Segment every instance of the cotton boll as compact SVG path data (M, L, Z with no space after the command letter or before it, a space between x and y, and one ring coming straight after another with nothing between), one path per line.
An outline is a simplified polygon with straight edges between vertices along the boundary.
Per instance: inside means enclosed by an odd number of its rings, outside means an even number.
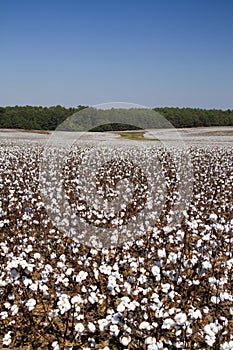
M210 299L213 304L219 304L220 302L220 298L219 298L215 296L211 296L211 299Z
M109 323L109 321L105 318L101 319L99 319L98 322L100 331L104 331L105 327L107 327L107 326Z
M6 335L5 333L5 336L4 336L2 341L3 345L4 345L8 346L11 342L12 341L11 337L11 333L13 333L9 331Z
M165 248L161 249L158 249L157 253L159 258L161 259L162 258L166 257L166 253Z
M213 214L210 214L209 219L212 221L217 221L218 217L215 213L211 213Z
M212 347L214 344L216 340L216 337L213 335L214 336L206 335L205 338L206 343L210 346Z
M88 328L93 334L95 332L96 328L95 324L93 322L89 322L88 324Z
M186 323L187 319L187 318L186 314L181 312L181 313L176 314L174 318L177 324L180 325L184 325Z
M36 300L32 298L28 300L25 305L28 307L29 311L33 310L36 304Z
M122 336L120 339L120 341L122 345L127 346L129 345L131 341L131 337L128 335L126 336Z
M145 321L144 321L140 323L139 328L139 329L144 330L149 330L147 331L151 330L152 327L151 326L149 322Z
M172 286L168 283L163 284L160 286L162 286L162 290L164 293L168 293L168 292L171 287Z
M212 268L212 264L208 261L204 261L203 263L202 261L202 267L205 269L211 269Z
M173 319L169 318L165 319L163 322L162 329L169 329L175 326L175 323Z
M19 309L17 305L13 305L11 308L12 316L14 316L18 313Z
M118 335L120 331L117 325L111 325L110 327L110 331L112 335L117 336L118 336Z
M84 330L84 327L82 323L77 323L75 326L75 330L78 334L82 334Z
M3 311L1 312L0 313L1 320L2 318L3 320L7 318L8 318L8 313L6 311Z
M160 268L159 267L155 265L154 267L153 265L151 270L153 275L158 277L159 275L160 277Z
M54 341L52 344L53 350L59 350L60 348L58 342L59 341Z
M224 342L224 343L220 345L220 350L232 350L233 348L233 340L232 340L228 342Z

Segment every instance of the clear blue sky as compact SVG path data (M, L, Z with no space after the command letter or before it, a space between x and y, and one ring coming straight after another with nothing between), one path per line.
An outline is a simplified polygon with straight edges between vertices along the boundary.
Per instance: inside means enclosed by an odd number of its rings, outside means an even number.
M17 0L2 0L0 6L0 105L44 105L49 106L59 104L65 106L90 105L112 101L130 102L150 106L188 106L192 107L233 109L233 0Z

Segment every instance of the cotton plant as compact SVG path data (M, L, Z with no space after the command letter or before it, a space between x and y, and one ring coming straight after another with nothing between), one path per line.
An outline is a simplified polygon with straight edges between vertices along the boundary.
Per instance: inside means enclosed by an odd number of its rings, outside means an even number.
M75 189L79 192L81 184L73 175L78 168L78 161L86 156L89 146L75 147L70 152L64 171L67 181L65 196L74 210L71 214L68 206L58 207L65 195L57 189L57 198L51 198L50 203L53 221L46 211L38 184L38 157L42 150L40 145L21 144L9 145L0 145L1 154L5 154L6 162L1 165L0 234L0 294L1 298L0 313L0 340L2 346L14 349L19 341L25 348L30 344L40 344L41 348L64 349L80 348L89 349L97 346L107 350L113 348L176 349L208 348L232 349L232 340L231 328L233 292L232 280L233 264L232 248L233 244L232 196L233 169L231 148L208 148L198 146L190 148L190 157L194 168L193 199L183 211L183 219L173 224L173 197L180 201L176 186L180 180L174 173L175 168L165 150L160 148L153 150L160 157L164 170L168 203L164 202L162 190L160 199L164 205L159 216L150 217L138 226L139 235L132 238L132 230L124 231L126 239L121 245L116 243L99 246L83 244L83 239L78 239L77 228L72 222L76 219L75 209L79 214L87 208L83 204L75 202L72 196ZM153 208L153 201L148 194L148 207ZM126 206L120 202L119 211L125 212ZM103 219L95 206L97 220ZM111 232L118 239L116 226ZM125 195L129 200L133 188L129 188L129 194ZM147 149L145 154L152 154ZM70 231L63 229L70 226ZM94 234L92 239L98 241ZM50 173L56 170L51 167ZM129 175L131 170L126 168ZM113 225L120 224L112 221Z

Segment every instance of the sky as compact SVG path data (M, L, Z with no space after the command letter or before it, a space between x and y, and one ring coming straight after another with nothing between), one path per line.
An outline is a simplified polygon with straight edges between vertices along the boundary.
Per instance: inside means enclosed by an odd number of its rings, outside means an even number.
M150 107L185 107L233 109L233 0L227 0L19 0L2 0L0 4L0 106L29 105L38 105L45 106L60 105L64 106L93 105L110 102L128 102Z

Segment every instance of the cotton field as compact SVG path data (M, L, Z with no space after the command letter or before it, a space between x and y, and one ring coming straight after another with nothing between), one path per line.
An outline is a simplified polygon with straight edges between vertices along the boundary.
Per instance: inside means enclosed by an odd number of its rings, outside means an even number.
M0 140L0 190L0 348L19 349L84 349L146 349L151 350L164 349L233 349L233 150L230 144L222 145L193 144L185 148L166 148L157 143L121 144L119 149L116 141L110 153L108 148L84 143L74 144L64 156L62 147L57 151L52 148L46 151L46 160L42 142L21 141ZM58 151L63 162L58 162Z

